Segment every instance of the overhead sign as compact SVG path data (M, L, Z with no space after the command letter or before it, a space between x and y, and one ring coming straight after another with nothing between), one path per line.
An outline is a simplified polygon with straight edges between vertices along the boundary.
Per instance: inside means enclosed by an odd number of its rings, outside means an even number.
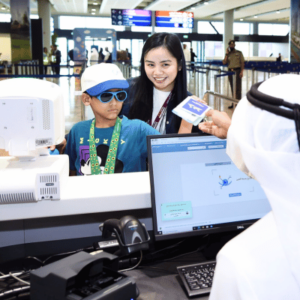
M134 26L152 26L151 19L151 11L149 10L133 9L128 9L124 10L120 9L111 9L111 13L112 25Z
M156 26L159 27L166 27L185 28L193 28L194 26L194 13L190 12L178 11L156 11L155 14L155 18Z

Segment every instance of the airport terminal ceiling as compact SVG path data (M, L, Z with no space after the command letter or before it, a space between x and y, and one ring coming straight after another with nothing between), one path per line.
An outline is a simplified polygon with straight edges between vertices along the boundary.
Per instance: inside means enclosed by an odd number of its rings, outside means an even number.
M223 12L229 10L234 9L234 17L235 21L262 22L288 23L290 14L290 0L204 0L115 0L48 0L52 5L52 15L85 15L104 16L110 16L112 8L127 9L169 10L176 11L190 11L194 13L195 19L200 20L223 20ZM10 5L10 0L0 0L1 13L9 13ZM37 14L37 0L31 0L31 14Z

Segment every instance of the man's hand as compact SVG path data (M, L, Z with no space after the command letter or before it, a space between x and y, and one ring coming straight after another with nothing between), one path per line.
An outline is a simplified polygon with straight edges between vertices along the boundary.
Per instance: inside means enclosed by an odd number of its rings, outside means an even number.
M244 77L243 76L243 71L241 71L239 75L240 78Z
M206 114L207 117L211 117L213 121L204 122L199 124L198 126L200 130L206 133L214 135L219 138L223 139L227 138L227 133L229 128L231 124L231 120L227 113L218 111L216 110L209 110Z

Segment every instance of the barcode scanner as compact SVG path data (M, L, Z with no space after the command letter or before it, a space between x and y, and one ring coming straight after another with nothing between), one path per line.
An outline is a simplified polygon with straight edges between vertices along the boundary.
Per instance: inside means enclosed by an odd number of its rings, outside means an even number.
M99 225L99 228L102 232L102 238L106 239L112 236L116 237L119 243L120 247L120 251L122 255L126 255L132 253L142 250L147 250L149 247L150 236L149 235L144 224L139 221L138 219L133 216L123 216L120 220L116 219L110 219Z

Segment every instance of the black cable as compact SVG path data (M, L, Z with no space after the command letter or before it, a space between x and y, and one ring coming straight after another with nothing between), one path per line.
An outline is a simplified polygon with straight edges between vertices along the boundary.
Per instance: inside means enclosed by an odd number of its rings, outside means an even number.
M160 271L167 272L173 274L179 274L176 272L172 271L162 268L156 267L146 266L142 265L144 266L139 266L139 269L152 269Z
M32 259L37 261L42 265L43 265L43 261L35 257L29 256L24 259Z
M182 243L186 241L186 239L184 239L175 244L162 249L156 251L151 253L148 254L150 255L154 255L156 254L164 251L167 250L174 248Z
M43 261L43 265L45 265L46 262L52 258L58 256L68 255L71 254L75 254L81 251L91 250L95 250L94 249L93 247L87 247L89 248L85 248L72 251L63 253L56 254L51 256L47 258Z
M162 262L165 262L173 260L177 258L191 254L196 253L204 249L206 245L205 245L203 246L202 246L193 251L186 253L184 253L174 257L162 260Z
M209 241L208 240L205 244L199 247L195 250L191 251L192 252L183 253L174 257L160 260L156 260L155 263L158 263L170 261L172 260L186 255L195 253L200 251L204 249L207 245ZM207 234L202 237L201 241L207 237L211 237L209 236L211 235ZM171 246L172 249L174 246L179 244L186 240L186 239L176 244ZM162 249L164 250L168 248L166 248ZM167 247L169 248L171 247Z
M119 271L119 272L123 272L130 271L138 267L141 263L143 258L143 253L141 249L140 251L140 255L141 253L140 259L136 265L132 267L126 269L120 270Z
M24 259L32 259L38 261L43 267L47 261L54 257L59 256L67 255L71 254L75 254L81 251L92 250L95 248L91 247L87 247L89 248L85 248L76 250L63 253L54 254L54 255L48 257L43 261L40 259L36 257L30 256L29 256Z

